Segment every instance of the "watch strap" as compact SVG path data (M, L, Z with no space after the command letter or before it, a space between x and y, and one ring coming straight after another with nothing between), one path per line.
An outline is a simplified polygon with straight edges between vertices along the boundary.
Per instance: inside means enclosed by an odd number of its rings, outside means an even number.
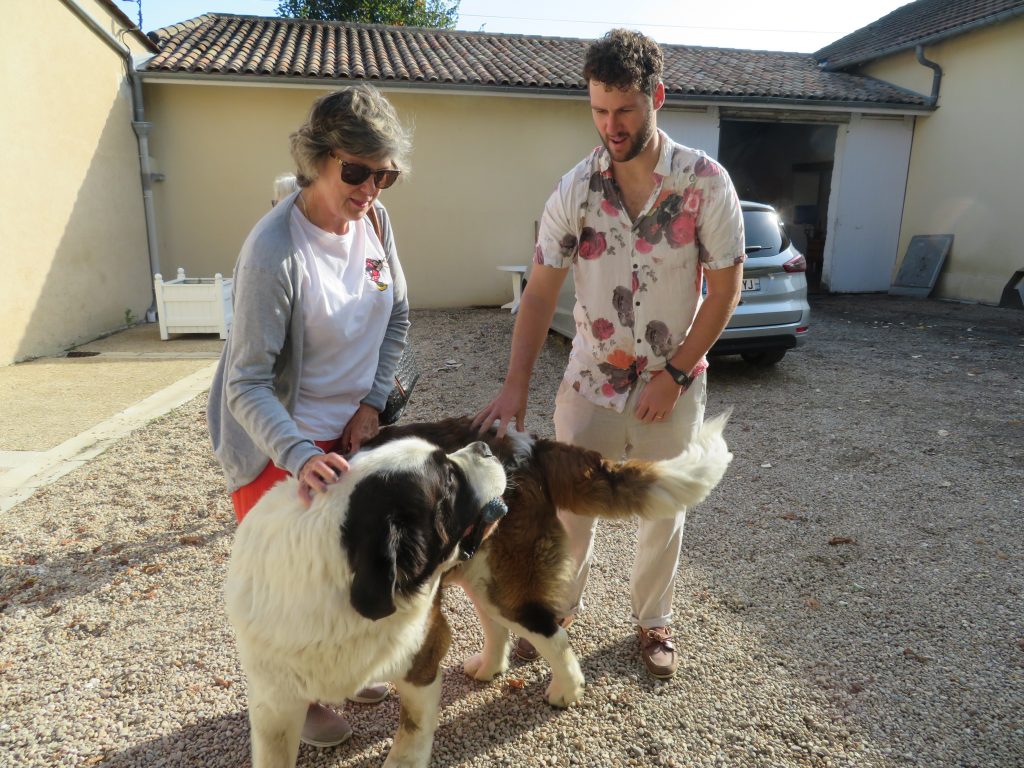
M665 366L665 370L675 382L677 384L685 389L690 387L693 382L693 377L689 374L673 366L670 362L666 361Z

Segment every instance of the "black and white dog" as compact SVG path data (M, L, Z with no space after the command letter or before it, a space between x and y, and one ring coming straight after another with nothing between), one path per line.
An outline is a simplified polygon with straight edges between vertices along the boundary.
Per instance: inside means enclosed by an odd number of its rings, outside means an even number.
M306 510L298 499L294 479L273 488L238 527L226 583L227 604L247 679L254 768L293 768L304 714L309 701L340 702L370 680L388 679L396 685L401 701L399 728L384 766L427 767L438 717L441 663L450 645L450 630L439 608L442 583L459 583L470 594L484 630L484 648L464 663L466 674L487 681L507 669L510 631L528 638L553 668L546 699L555 706L568 707L583 696L584 678L555 612L567 583L570 564L556 508L597 517L668 517L703 500L721 479L732 457L722 434L727 416L707 421L689 449L672 460L611 462L592 451L512 432L499 440L492 431L481 441L467 418L387 428L351 461L352 469Z
M450 455L422 439L402 439L353 457L350 470L307 508L300 502L294 478L276 485L256 504L237 528L225 588L228 615L236 633L241 662L247 678L253 768L293 768L305 714L310 701L341 702L371 680L393 680L401 698L402 720L386 766L427 765L437 720L441 681L437 669L448 647L426 643L439 616L440 576L464 557L463 548L474 549L505 506L496 501L507 487L504 470L485 443L473 442Z

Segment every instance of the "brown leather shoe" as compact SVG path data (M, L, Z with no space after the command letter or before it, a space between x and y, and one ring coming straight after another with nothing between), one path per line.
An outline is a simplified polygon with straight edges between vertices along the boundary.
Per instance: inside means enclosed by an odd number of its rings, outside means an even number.
M539 658L540 654L532 644L525 637L519 637L514 647L514 653L517 658L524 661L531 661ZM558 622L564 629L568 629L573 622L574 616L562 617Z
M678 657L671 636L671 630L667 627L658 627L648 628L638 627L641 657L649 673L654 677L660 679L671 678L676 672L678 665Z
M523 661L533 661L539 657L539 653L533 645L524 637L519 637L514 647L514 653L517 658Z

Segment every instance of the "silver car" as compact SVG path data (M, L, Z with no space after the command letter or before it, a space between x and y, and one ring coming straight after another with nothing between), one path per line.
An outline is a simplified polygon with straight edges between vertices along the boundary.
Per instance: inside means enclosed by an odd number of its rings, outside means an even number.
M770 366L782 360L787 350L797 346L809 330L810 307L807 301L806 264L804 257L793 245L774 208L770 205L741 201L744 220L747 260L744 265L741 300L727 327L711 350L710 355L740 354L747 363L759 366ZM570 339L576 334L573 311L576 300L571 270L560 293L550 328Z

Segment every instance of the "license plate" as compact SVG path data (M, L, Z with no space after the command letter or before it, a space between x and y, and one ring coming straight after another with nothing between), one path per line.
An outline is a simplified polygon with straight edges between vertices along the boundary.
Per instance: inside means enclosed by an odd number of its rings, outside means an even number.
M759 278L742 278L742 292L757 291L760 289L760 282Z

